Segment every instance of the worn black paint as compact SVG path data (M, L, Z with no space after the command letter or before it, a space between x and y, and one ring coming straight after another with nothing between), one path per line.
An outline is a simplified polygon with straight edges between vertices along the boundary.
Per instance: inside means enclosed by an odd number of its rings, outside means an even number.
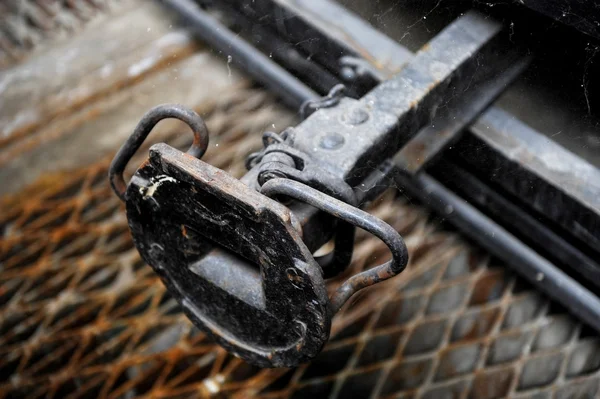
M262 195L220 170L163 144L151 148L150 161L138 171L128 186L126 198L128 220L135 243L143 258L159 275L193 321L228 350L261 367L280 367L296 365L313 357L320 351L329 334L331 314L320 269L292 224L290 211L282 205ZM196 250L197 239L209 239L261 268L257 269L247 269L242 273L235 262L225 262L218 267L208 270L193 266L203 254ZM242 289L235 290L227 284L243 275Z

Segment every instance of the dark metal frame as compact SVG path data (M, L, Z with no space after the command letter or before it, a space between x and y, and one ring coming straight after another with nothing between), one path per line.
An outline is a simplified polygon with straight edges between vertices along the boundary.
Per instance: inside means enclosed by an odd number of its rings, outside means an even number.
M600 247L596 245L600 235L600 190L597 170L558 146L552 148L558 163L548 163L539 147L540 135L495 107L484 110L527 65L529 59L504 41L500 25L474 13L468 13L442 31L422 50L414 55L332 1L312 2L301 0L225 0L212 4L235 19L252 41L252 26L260 26L260 35L270 34L281 51L295 53L293 57L278 56L279 65L239 37L189 0L163 0L184 18L195 32L262 83L273 89L293 107L317 100L317 95L294 76L299 75L314 88L323 91L323 81L334 83L344 82L358 99L343 98L333 107L320 109L295 128L286 132L284 142L291 150L281 149L274 162L293 167L294 155L316 165L318 170L352 186L381 187L384 179L393 178L412 195L431 206L489 250L512 265L543 291L564 303L570 310L592 326L600 329L600 300L580 282L600 284L595 278L600 268L595 259ZM315 208L296 203L289 206L304 232L303 239L308 251L314 251L330 238L332 231L331 219L321 217ZM197 262L196 270L215 270L228 267L249 270L242 260L231 262L222 251L213 251ZM269 179L260 179L264 166L259 164L241 180L251 188L265 187L282 169L269 169ZM163 258L148 251L142 240L135 243L152 266ZM132 199L145 190L138 178L131 190ZM578 261L570 276L558 266ZM295 360L288 355L271 365L293 364ZM302 173L289 171L284 177L302 181ZM247 357L258 364L269 365L262 355ZM379 190L372 190L358 200L363 203L376 195ZM298 54L309 54L314 63L299 62ZM133 228L141 219L131 225L138 238L148 233ZM233 308L221 321L237 317ZM249 346L254 338L246 332L243 336ZM239 352L239 347L229 341L229 349ZM218 338L224 336L208 328Z
M453 135L447 135L442 141L438 130L436 140L429 140L425 133L407 144L396 159L396 163L404 162L403 169L411 169L412 174L424 168L433 154L456 161L459 159L487 175L479 177L493 185L495 194L519 199L521 212L537 219L544 218L548 222L541 225L552 224L551 230L579 249L580 254L573 258L564 257L561 249L556 253L562 262L578 264L584 253L591 267L584 266L579 272L586 273L584 269L597 270L600 247L600 171L588 163L542 135L499 108L492 106L480 115L465 133L464 139L450 151L439 152L450 145L449 137L456 139ZM341 56L364 54L364 62L373 65L368 71L378 71L376 79L391 78L412 56L407 50L366 24L359 25L355 22L356 16L331 1L320 2L319 9L315 9L311 2L296 0L260 0L251 2L226 0L230 4L237 3L239 9L245 10L248 18L270 8L273 15L284 15L277 24L270 25L274 35L287 35L300 44L305 51L311 51L304 43L332 41L345 49L338 52ZM412 167L407 167L407 160L418 151L410 151L412 145L432 152L419 157L420 161L411 160ZM292 22L313 28L309 30L296 29L284 24L299 19L303 22ZM387 64L385 54L401 54L402 60ZM465 199L485 208L486 204L474 195ZM516 220L498 220L522 230L529 228L515 224ZM335 61L327 60L327 68L336 68ZM537 244L547 245L541 238ZM452 110L448 113L455 116L457 110ZM593 283L600 283L600 279L594 279ZM501 171L493 176L491 171ZM353 21L346 24L337 21ZM344 73L338 68L338 76ZM330 21L323 20L333 15ZM476 98L481 98L481 93L477 93ZM350 40L358 37L362 40Z
M287 146L279 136L265 133L265 150L256 156L255 182L261 185L259 192L214 167L200 161L208 146L208 130L199 114L180 105L161 105L149 110L114 158L109 169L109 180L114 191L126 204L128 220L134 241L142 257L162 279L190 319L227 349L261 367L290 367L310 359L317 355L328 338L331 318L358 291L393 277L405 270L408 260L408 250L401 236L388 224L356 207L356 195L342 180L337 185L333 175L310 165L311 159ZM338 219L333 256L313 257L300 236L302 224L290 210L269 198L283 195ZM323 279L341 273L351 261L355 227L371 233L382 240L390 249L392 260L350 277L328 299ZM157 123L165 118L176 118L188 124L195 138L186 155L163 143L151 147L149 160L141 165L128 184L124 182L123 172L129 161ZM200 258L206 250L206 239L245 259L226 259L224 264L208 264ZM304 167L291 174L281 167L290 155L297 156ZM271 145L270 137L275 139L276 145Z

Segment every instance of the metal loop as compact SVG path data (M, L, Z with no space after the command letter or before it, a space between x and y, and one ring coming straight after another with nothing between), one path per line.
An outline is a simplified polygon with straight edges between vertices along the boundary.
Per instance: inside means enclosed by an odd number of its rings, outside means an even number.
M245 162L245 166L248 171L255 166L262 158L267 148L274 143L280 144L284 143L285 138L284 135L285 134L287 138L288 131L289 127L280 134L274 132L268 131L264 132L262 137L263 147L260 151L254 152L248 155Z
M300 171L281 162L268 162L261 165L266 169L259 174L259 183L261 187L266 181L277 178L284 178L299 182L352 206L357 206L357 199L354 190L344 181L335 177L324 170L315 167L310 163L306 163L304 169ZM334 232L334 247L331 252L315 258L322 269L324 278L331 278L344 271L351 261L354 243L355 227L351 224L339 219ZM267 179L260 179L266 175Z
M274 178L285 178L300 182L353 206L357 206L357 199L354 190L344 181L334 176L311 162L305 154L288 146L274 144L261 153L261 166L257 180L260 187L267 181ZM355 227L349 223L339 220L335 229L334 237L334 248L331 252L315 258L323 273L323 278L331 278L345 270L350 263L353 251Z
M184 122L191 128L194 137L193 142L187 153L199 159L201 158L208 148L209 139L208 130L202 118L194 111L188 108L178 104L163 104L155 107L148 111L142 118L131 135L119 150L111 163L109 170L109 178L112 189L121 200L125 201L125 194L127 186L124 179L123 173L128 163L158 122L164 119L171 118L179 119Z
M313 112L319 109L324 108L328 108L337 105L345 93L346 87L342 84L337 84L331 89L327 95L318 99L311 99L307 100L300 106L299 115L301 120L306 119ZM313 110L309 113L307 112L311 109Z
M283 138L278 134L274 132L270 131L265 131L267 132L264 132L262 137L263 145L264 148L268 147L270 144L274 142L279 143L283 143Z
M266 182L261 189L261 193L270 197L278 195L284 195L306 203L377 236L387 245L392 254L392 260L353 276L344 282L330 298L332 310L335 314L350 297L360 290L392 277L402 272L406 267L408 260L408 251L403 239L398 232L386 223L370 214L327 195L304 184L287 179L276 178Z

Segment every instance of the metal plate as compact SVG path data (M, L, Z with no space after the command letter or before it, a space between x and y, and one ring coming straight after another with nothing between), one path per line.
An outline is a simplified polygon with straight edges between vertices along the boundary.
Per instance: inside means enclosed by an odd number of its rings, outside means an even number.
M329 335L331 318L330 305L320 269L293 224L291 211L279 203L261 194L223 171L161 142L150 149L150 158L133 176L126 192L127 217L134 241L144 260L154 269L194 323L231 352L261 367L287 367L307 361L318 354ZM200 245L213 239L229 252L223 261L208 268L198 262L207 251ZM230 253L245 258L250 264L238 263Z

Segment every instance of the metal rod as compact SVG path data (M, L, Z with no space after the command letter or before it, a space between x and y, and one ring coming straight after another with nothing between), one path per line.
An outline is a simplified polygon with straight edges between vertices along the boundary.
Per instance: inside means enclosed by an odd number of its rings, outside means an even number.
M339 78L317 63L305 54L292 42L285 40L267 25L256 22L245 17L239 7L230 7L224 2L219 2L218 9L233 20L235 25L251 44L269 56L273 61L282 66L308 86L322 95L326 95L333 87L342 82ZM345 94L357 99L360 95L348 85Z
M218 50L227 56L227 60L241 69L281 98L286 104L294 109L298 109L305 101L319 98L318 94L309 88L279 65L257 50L204 11L195 3L191 0L161 0L165 5L176 12L188 24L191 31L210 46Z
M506 262L543 292L561 302L575 315L596 329L600 330L600 299L550 262L525 245L517 238L424 172L410 178L398 173L395 177L396 182L403 187L411 195L430 207L491 253Z
M547 223L521 207L502 193L494 190L491 186L472 174L468 172L468 167L443 159L429 171L439 182L465 200L481 209L483 207L487 215L501 225L505 226L520 239L548 259L568 267L571 272L579 273L579 277L584 277L586 282L596 285L596 291L600 286L600 264L594 259L593 255L589 255L582 251L558 232L544 223Z
M260 192L270 197L277 195L283 195L311 205L352 225L360 228L380 238L388 247L392 254L392 260L379 265L348 278L336 291L331 297L331 308L334 313L338 312L343 305L353 295L360 290L390 278L401 273L406 267L408 260L408 251L403 239L390 225L368 213L344 202L340 201L301 183L287 179L277 178L265 182Z

